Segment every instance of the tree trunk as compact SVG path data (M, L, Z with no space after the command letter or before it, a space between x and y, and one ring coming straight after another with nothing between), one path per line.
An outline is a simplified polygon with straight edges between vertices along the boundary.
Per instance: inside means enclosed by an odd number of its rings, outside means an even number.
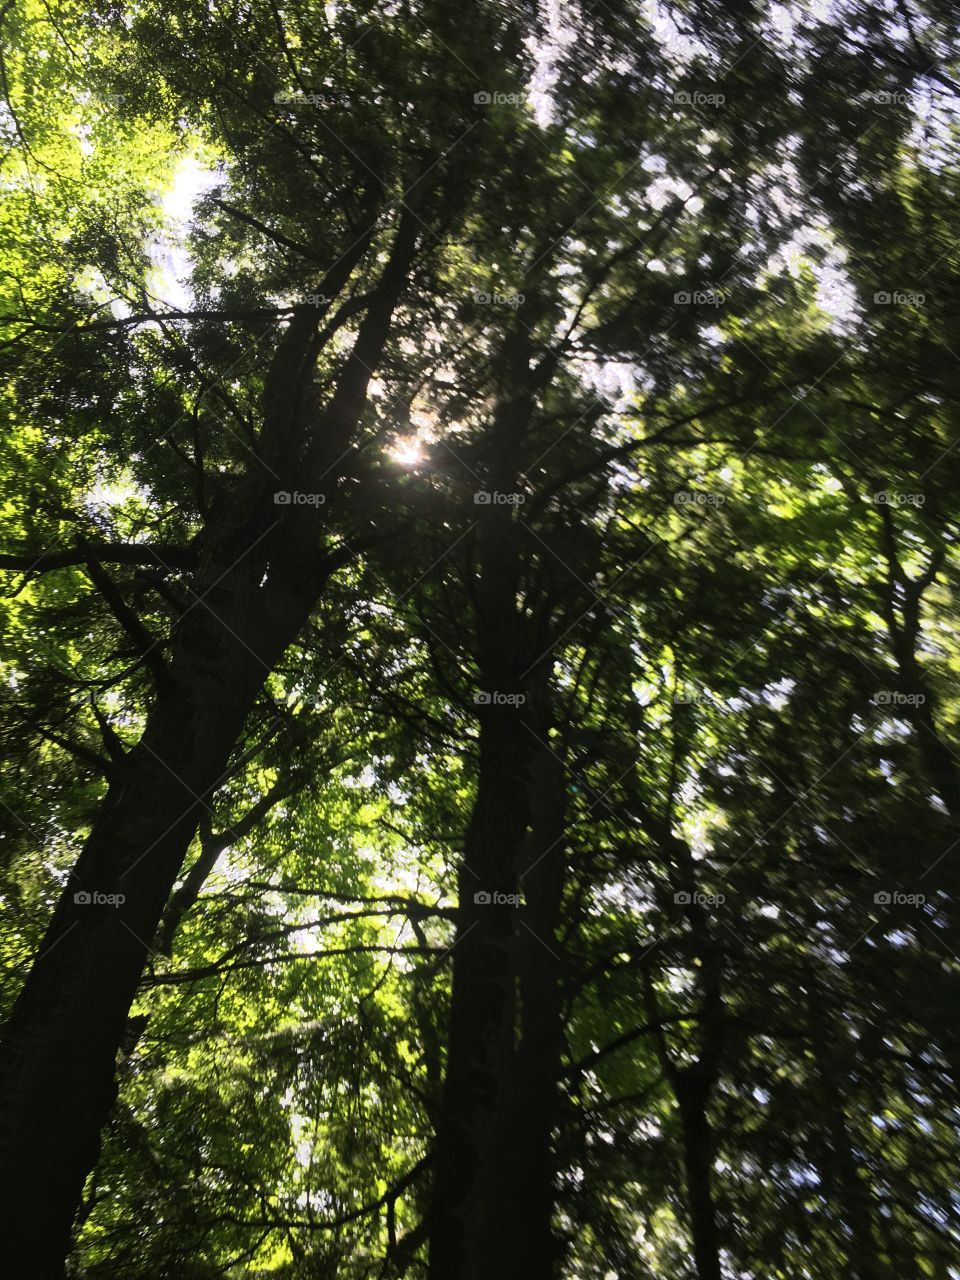
M562 760L547 744L547 724L538 720L537 731L542 744L535 744L531 770L531 827L521 879L524 906L519 915L516 948L520 1017L510 1123L505 1137L512 1150L504 1171L506 1226L503 1239L509 1242L509 1259L502 1260L500 1275L529 1280L553 1280L559 1259L559 1246L553 1229L557 1165L553 1134L559 1120L559 1086L563 1042L562 961L558 934L565 877L566 776Z
M393 314L418 248L418 220L404 205L388 259L326 406L316 411L313 380L318 348L316 319L303 312L290 323L276 349L264 392L264 422L259 444L276 469L253 467L211 520L198 543L201 568L192 585L192 600L175 632L170 662L141 741L130 753L111 785L4 1032L0 1087L0 1219L6 1276L13 1280L59 1280L86 1177L99 1157L100 1135L116 1095L114 1071L128 1013L166 904L198 825L200 814L224 775L234 744L267 676L306 622L336 561L325 557L323 525L310 508L275 507L272 480L311 484L328 497L365 406L369 381L383 354ZM338 288L353 267L348 254L330 272Z
M702 994L699 1053L693 1064L678 1068L661 1029L655 1035L661 1064L678 1104L689 1217L697 1280L722 1280L719 1226L713 1190L715 1136L708 1112L709 1101L719 1076L725 1036L726 1017L723 999L723 954L715 940L704 907L691 895L696 886L696 863L689 843L673 834L669 820L658 815L641 800L636 800L644 826L657 841L665 862L672 870L674 884L691 896L684 909L694 946L694 954L699 961L698 981ZM659 1021L660 1013L652 985L647 986L647 1001L652 1024Z
M674 1086L680 1113L687 1192L695 1264L698 1280L722 1280L719 1237L713 1191L713 1172L714 1146L712 1130L706 1108L710 1090L709 1082L699 1077L697 1068L675 1073Z
M477 795L467 832L459 883L458 930L452 957L453 972L446 1073L439 1114L433 1198L431 1206L429 1280L487 1280L491 1275L504 1276L510 1246L504 1234L502 1186L513 1155L507 1131L517 1012L514 940L518 910L495 895L517 896L522 854L529 821L529 762L534 741L524 704L497 700L521 693L530 657L529 625L517 605L520 564L520 537L511 505L481 506L478 518L477 652L481 687L479 762ZM521 324L501 355L499 401L490 432L489 487L502 493L516 490L522 443L533 400L526 389L530 339Z
M514 708L496 708L481 726L480 773L477 798L467 835L459 880L460 906L456 944L453 953L453 987L449 1021L447 1066L439 1119L430 1242L429 1280L485 1280L492 1275L504 1276L498 1261L506 1250L505 1223L498 1219L501 1198L483 1192L499 1185L514 1155L504 1140L505 1084L512 1074L516 1009L513 940L516 907L493 901L495 894L516 895L519 854L526 823L526 766L529 738Z
M843 1043L842 1033L831 1028L828 1020L819 1015L811 1021L811 1036L817 1068L823 1119L833 1158L832 1166L828 1161L823 1173L833 1195L842 1207L844 1222L850 1234L848 1267L851 1280L890 1280L890 1269L881 1256L876 1233L876 1211L868 1185L861 1178L838 1083L846 1078L848 1072L832 1050Z
M523 709L499 709L482 724L479 790L465 848L465 864L460 877L460 920L453 960L454 971L447 1068L438 1135L438 1155L431 1225L430 1280L478 1280L495 1274L501 1280L549 1280L555 1273L559 1253L552 1226L556 1191L553 1133L557 1120L562 1037L561 964L557 934L564 880L565 776L562 760L548 743L547 690L550 669L542 666L529 683L536 688ZM520 896L518 907L475 901L475 895L499 891Z
M888 508L883 508L884 551L890 570L882 605L886 617L892 653L896 662L899 690L909 699L901 712L914 728L920 765L928 784L942 800L949 820L947 845L942 851L930 850L928 869L937 871L937 878L950 903L957 903L959 884L953 852L960 829L960 765L938 726L944 722L934 689L920 659L921 617L925 589L934 581L941 557L935 557L919 579L908 578L898 558L893 518ZM960 1093L960 1030L956 1017L957 1001L956 983L946 973L917 994L917 1002L932 1036L946 1059L955 1089ZM950 930L955 940L960 934L954 913L950 913ZM912 881L916 870L911 857L909 872Z
M171 665L171 686L158 700L142 738L111 785L5 1030L0 1117L0 1203L5 1275L14 1280L51 1280L62 1275L73 1221L85 1180L99 1155L100 1133L115 1099L114 1066L130 1008L163 911L203 810L224 774L234 744L267 673L304 621L303 605L274 591L270 601L257 599L256 578L237 574L223 578L216 592L218 618L203 606L189 619Z

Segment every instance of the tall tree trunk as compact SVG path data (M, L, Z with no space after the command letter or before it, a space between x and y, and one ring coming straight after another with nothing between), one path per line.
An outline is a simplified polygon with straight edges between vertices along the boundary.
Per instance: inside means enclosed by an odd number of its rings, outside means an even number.
M690 1218L694 1257L698 1280L722 1280L719 1237L713 1189L714 1138L707 1111L711 1083L694 1069L675 1073L674 1087L680 1113L688 1210Z
M955 824L960 823L960 768L955 754L944 740L938 724L941 719L937 698L917 655L920 627L919 614L920 596L914 601L909 601L904 609L905 616L903 625L892 637L893 652L897 662L900 692L910 699L905 712L916 732L918 748L928 780L939 796Z
M495 896L517 896L523 848L529 821L529 764L534 737L527 724L527 707L496 699L522 693L522 675L531 662L529 628L517 605L521 545L512 505L481 506L478 521L477 652L482 695L489 699L479 710L479 767L476 799L467 831L459 883L458 929L452 956L453 973L446 1071L439 1116L430 1231L429 1280L485 1280L492 1275L505 1275L502 1196L486 1194L489 1188L500 1187L512 1156L505 1136L509 1097L505 1087L513 1069L517 1008L514 945L517 909ZM529 339L521 324L502 355L498 406L491 426L489 484L494 491L506 493L516 490L523 434L530 418L532 399L524 389L529 357Z
M553 1230L556 1166L552 1135L557 1121L562 1038L561 963L557 933L564 882L565 776L562 760L548 743L546 709L548 669L543 667L530 680L534 690L521 723L485 737L492 754L485 774L481 756L481 787L467 845L461 895L472 914L462 920L454 960L454 1005L451 1015L448 1063L438 1143L438 1165L431 1237L430 1276L472 1280L495 1274L503 1280L548 1280L555 1275L559 1250ZM517 909L472 903L477 867L494 867L492 851L513 850L494 871L523 901ZM503 826L494 835L493 814Z
M698 1058L684 1068L677 1065L661 1028L656 1029L655 1038L662 1069L673 1090L678 1106L689 1218L697 1280L722 1280L719 1224L713 1189L716 1137L707 1111L719 1074L726 1029L726 1014L723 999L723 951L714 939L705 908L694 895L697 888L696 863L689 843L673 834L669 820L658 815L639 798L635 800L644 826L657 841L665 862L672 870L674 884L689 895L684 909L693 942L693 953L699 962L698 981L702 996ZM652 984L648 979L646 989L647 1005L651 1023L659 1024L660 1012Z
M323 555L324 538L314 511L273 506L271 475L257 467L248 475L203 533L192 600L174 636L171 658L142 739L123 763L107 794L5 1030L0 1071L0 1222L5 1274L12 1280L59 1280L85 1179L98 1159L101 1132L115 1098L115 1065L128 1013L159 923L203 810L223 776L236 741L266 677L304 624L334 563ZM327 496L364 408L369 381L379 361L419 241L415 216L404 206L393 246L327 405L317 413L312 383L317 352L316 319L302 312L279 341L266 384L261 447L291 488L311 481ZM97 902L96 894L124 901Z
M537 742L531 764L531 825L521 881L524 904L519 916L516 940L520 1035L512 1084L512 1101L506 1138L512 1149L505 1170L505 1230L501 1238L509 1242L509 1261L502 1263L501 1275L534 1280L553 1280L560 1253L553 1227L557 1164L552 1134L559 1121L559 1083L563 1042L562 955L558 935L565 878L566 775L562 760L549 745L546 719L537 718Z
M73 1220L85 1179L98 1158L101 1131L115 1098L114 1071L125 1024L159 921L203 809L226 770L230 753L267 673L304 619L292 600L272 599L268 626L247 626L235 615L247 612L256 586L248 581L241 585L233 618L241 644L207 612L185 633L171 668L172 688L158 700L139 745L129 755L107 795L61 899L5 1031L0 1096L0 1202L5 1275L14 1280L47 1280L62 1276Z
M899 691L908 698L904 711L916 731L918 748L929 781L937 791L955 823L960 821L960 765L938 729L941 718L933 689L917 653L921 634L921 614L925 592L935 580L944 559L943 551L933 553L927 567L918 577L911 577L904 569L900 556L895 518L889 506L879 506L881 526L880 548L887 565L887 575L881 591L881 608L887 625L891 649L897 668Z
M489 1198L483 1190L500 1184L513 1154L504 1143L505 1082L511 1077L517 1012L513 951L516 907L495 902L496 895L517 895L519 855L527 820L526 771L530 740L514 708L498 708L481 727L479 789L465 844L464 863L459 876L460 907L455 947L446 1072L440 1110L431 1223L429 1280L481 1280L501 1272L496 1261L504 1246L504 1223L497 1220L501 1197Z
M876 1233L876 1211L869 1188L860 1175L842 1096L837 1084L846 1078L846 1071L836 1055L836 1046L842 1042L842 1032L830 1031L829 1021L820 1015L811 1021L811 1036L817 1068L823 1119L834 1161L825 1169L825 1180L832 1185L832 1193L842 1208L844 1223L850 1234L848 1267L851 1280L891 1280L891 1270L881 1255Z
M660 1024L660 1011L652 983L647 979L645 994L650 1023L657 1026L654 1035L663 1072L669 1082L677 1102L680 1124L687 1211L689 1216L695 1268L698 1280L722 1280L719 1225L713 1189L714 1162L716 1143L708 1112L709 1101L718 1076L721 1024L713 1002L719 1002L719 983L707 982L701 1022L701 1051L698 1059L685 1067L677 1067Z
M905 572L898 548L896 523L889 505L879 507L881 520L881 551L887 563L887 574L881 595L881 608L887 624L891 650L897 666L898 691L909 699L904 707L896 712L910 721L915 733L920 765L929 785L941 799L949 818L946 848L929 852L928 870L935 871L949 902L956 904L960 887L954 850L960 830L960 762L941 731L943 716L936 693L919 655L924 594L934 582L946 555L942 549L932 554L924 571L915 578ZM917 994L917 1001L930 1032L947 1061L955 1089L960 1093L960 1031L956 982L951 969ZM951 912L951 933L956 940L960 935L955 916ZM911 851L911 874L916 862Z

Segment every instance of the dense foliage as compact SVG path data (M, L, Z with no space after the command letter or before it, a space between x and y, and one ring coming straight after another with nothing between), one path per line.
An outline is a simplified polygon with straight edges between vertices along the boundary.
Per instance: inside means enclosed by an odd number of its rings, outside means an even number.
M169 4L16 0L0 8L0 358L3 362L0 856L2 1271L13 1278L383 1280L796 1280L960 1278L957 1161L960 1151L960 630L954 602L960 586L960 63L955 6L936 0L776 4L662 0L540 5L508 0L177 0Z

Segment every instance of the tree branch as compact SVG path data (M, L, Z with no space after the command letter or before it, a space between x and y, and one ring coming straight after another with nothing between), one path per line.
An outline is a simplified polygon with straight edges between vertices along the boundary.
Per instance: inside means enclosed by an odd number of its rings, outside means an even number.
M165 543L155 544L88 542L81 547L33 552L28 551L0 553L0 568L27 573L42 573L66 567L87 565L90 554L100 563L143 565L169 570L192 568L197 564L196 555L192 548Z

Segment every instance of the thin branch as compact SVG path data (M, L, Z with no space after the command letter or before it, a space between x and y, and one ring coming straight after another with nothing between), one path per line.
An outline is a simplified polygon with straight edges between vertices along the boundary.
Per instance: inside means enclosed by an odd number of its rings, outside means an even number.
M80 549L86 553L86 568L91 579L134 646L136 651L153 676L158 689L169 686L171 679L170 671L161 655L156 641L135 611L128 606L120 590L105 571L90 547L80 542Z

